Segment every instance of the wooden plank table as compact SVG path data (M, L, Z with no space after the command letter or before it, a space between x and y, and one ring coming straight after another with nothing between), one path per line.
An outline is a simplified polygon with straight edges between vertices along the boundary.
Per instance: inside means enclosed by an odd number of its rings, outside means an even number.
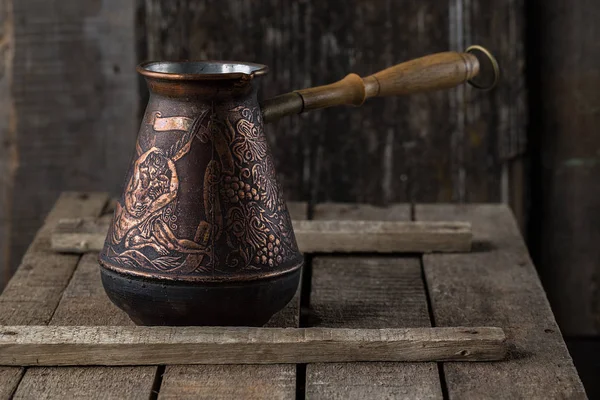
M455 398L586 398L585 394L511 213L505 205L397 205L387 208L360 205L320 204L314 209L314 219L329 220L469 221L473 224L474 248L471 253L448 254L354 255L307 255L302 287L295 299L270 322L270 326L306 326L360 328L498 325L506 330L511 351L508 361L471 363L338 363L299 365L224 365L108 367L0 367L0 397L18 399L119 398L213 398L286 399L307 397L313 399L383 398L432 399ZM95 253L79 255L54 253L50 250L49 235L60 218L97 217L110 211L107 195L95 193L65 193L60 198L30 247L17 272L0 297L0 325L132 325L126 315L110 303L102 288ZM290 208L293 219L306 219L307 211L305 204L291 203Z

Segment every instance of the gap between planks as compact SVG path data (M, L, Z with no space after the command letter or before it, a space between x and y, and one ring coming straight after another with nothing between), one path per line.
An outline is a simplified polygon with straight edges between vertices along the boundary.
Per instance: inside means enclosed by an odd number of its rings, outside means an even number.
M489 361L502 360L506 355L506 338L502 329L495 327L470 327L375 329L312 328L195 327L88 326L2 326L0 330L0 365L15 366L129 365L202 364L259 364L377 361L425 362L434 361Z
M431 222L397 221L305 220L293 220L293 227L300 251L304 253L414 253L449 252L468 252L471 248L472 235L470 222ZM52 235L51 242L52 249L58 252L68 252L81 253L91 251L101 251L107 234L110 219L106 217L99 219L79 218L61 220Z

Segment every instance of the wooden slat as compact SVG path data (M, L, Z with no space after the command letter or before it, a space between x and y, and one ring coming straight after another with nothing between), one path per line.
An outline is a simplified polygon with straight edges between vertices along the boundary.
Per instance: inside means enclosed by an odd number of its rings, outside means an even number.
M343 203L328 202L315 205L313 212L313 220L335 220L358 221L390 221L407 222L411 220L410 207L406 204L392 204L386 207L367 204Z
M54 326L73 326L77 325L90 326L98 325L117 326L128 326L133 324L127 315L112 303L106 294L101 282L99 265L97 259L97 253L90 253L84 255L80 261L68 287L64 292L50 324Z
M48 368L35 367L27 370L15 394L15 398L36 398L51 399L60 397L71 398L95 398L100 393L106 398L148 399L151 392L156 373L156 367L122 367L106 368L102 367ZM134 325L125 313L112 304L104 292L101 282L96 253L90 253L83 256L72 279L61 300L50 324L58 329L72 329L72 325Z
M0 291L5 286L12 272L10 239L13 221L11 210L15 174L19 161L17 155L15 108L12 92L14 49L14 28L15 22L13 12L13 0L0 0L0 67L2 71L0 75L0 144L0 174L1 178L0 183Z
M7 399L14 393L23 375L24 368L18 367L0 367L0 398Z
M391 253L448 252L454 252L469 251L471 247L471 229L470 224L457 222L453 223L439 222L424 223L412 222L364 221L316 221L296 221L293 226L301 251L311 253L333 253L338 252L351 253L358 252Z
M443 364L448 392L451 398L525 398L532 399L563 398L585 398L585 393L561 335L510 210L505 205L433 205L421 206L417 205L415 217L419 220L436 220L442 217L471 221L474 229L474 250L470 255L450 254L423 255L423 259L436 326L451 326L464 325L471 326L491 324L505 328L511 349L510 362L467 365L452 363Z
M181 365L167 366L160 389L159 399L279 399L294 399L296 391L296 366L288 364L274 364L268 365Z
M500 328L490 327L476 327L373 329L315 328L197 327L173 327L117 326L113 327L95 326L1 326L0 331L0 365L21 366L136 365L169 364L258 364L378 361L424 362L433 361L486 361L504 359L506 352L504 332Z
M255 399L287 399L294 398L296 394L296 365L225 365L221 366L209 365L170 365L166 367L160 388L159 399L165 399L230 399L234 398ZM301 288L299 287L295 297L285 308L271 318L267 326L274 327L297 327L299 323L299 305ZM307 217L307 204L303 202L288 202L287 206L291 217L297 221Z
M341 328L424 327L430 326L425 293L422 280L419 259L414 257L403 258L393 257L360 258L354 257L314 257L312 264L312 288L310 298L311 313L308 319L309 325ZM437 367L435 363L365 363L347 364L308 364L306 372L306 394L308 398L333 398L337 399L362 398L442 398ZM314 212L315 218L331 219L335 218L361 220L389 218L391 220L410 221L410 205L396 205L388 209L378 207L336 204L321 204L316 206Z
M20 267L6 287L0 298L0 324L18 324L22 325L33 324L48 324L59 302L61 296L71 277L80 257L75 255L58 254L50 250L50 234L58 220L69 216L88 217L94 217L99 215L108 199L108 195L101 193L64 193L60 197L52 210L46 218L45 224L38 232L23 259ZM13 393L23 373L23 368L0 368L0 398L7 398Z
M460 222L400 222L378 221L354 221L350 220L338 221L313 220L307 221L293 220L294 231L300 251L307 253L331 253L340 252L351 253L362 252L385 253L458 252L470 251L471 246L471 224ZM91 219L66 219L61 222L52 236L52 247L55 251L80 253L88 251L100 251L103 247L110 219L102 219L98 221Z
M15 394L14 400L35 399L51 400L58 399L149 399L156 367L131 367L93 368L71 367L49 368L36 367L28 369Z

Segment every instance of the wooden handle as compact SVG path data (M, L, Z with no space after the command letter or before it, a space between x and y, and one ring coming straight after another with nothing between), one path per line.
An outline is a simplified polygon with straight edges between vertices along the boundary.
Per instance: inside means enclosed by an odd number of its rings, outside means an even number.
M471 46L465 53L451 52L446 52L434 54L402 63L386 69L364 78L352 73L341 80L332 84L299 90L270 99L263 103L263 116L266 123L276 120L286 115L301 113L306 110L312 110L341 105L361 106L367 98L410 94L415 93L450 88L471 80L480 73L480 62L484 62L484 71L489 72L491 84L473 86L489 89L496 84L499 72L496 60L488 51L480 46ZM476 53L481 56L477 58Z
M423 57L399 64L376 73L365 78L362 78L355 74L349 74L343 80L327 85L295 91L304 99L304 110L310 110L340 105L348 105L361 106L367 98L410 94L420 92L450 88L465 82L476 76L479 71L479 61L473 54L453 52L444 52Z

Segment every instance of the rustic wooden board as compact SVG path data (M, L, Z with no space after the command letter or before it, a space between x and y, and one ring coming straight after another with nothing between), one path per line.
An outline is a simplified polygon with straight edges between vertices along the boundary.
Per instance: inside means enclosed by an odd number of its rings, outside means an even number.
M314 220L335 220L358 221L390 221L407 222L411 220L411 207L407 204L393 204L389 206L380 206L368 204L342 203L328 202L326 203L320 203L314 206L312 211Z
M48 324L59 302L62 293L69 281L80 257L76 255L58 254L50 250L50 234L58 220L68 216L91 217L99 215L108 199L107 194L97 193L63 193L45 220L45 224L38 232L23 259L20 267L6 287L0 298L0 325L13 324ZM0 398L8 398L13 393L23 374L23 368L0 368Z
M157 367L83 367L53 368L35 367L27 370L15 394L15 398L53 399L58 397L69 398L96 398L100 393L106 398L148 399L150 395L157 371ZM99 325L122 326L133 325L125 313L112 304L104 292L101 282L96 253L90 253L83 256L57 308L50 325L64 329L73 329L72 325Z
M298 221L293 226L300 250L307 253L352 253L361 252L386 253L468 252L471 248L471 229L470 224L457 222L452 223L442 222L421 223L417 222L359 221L335 221L315 220L313 221Z
M63 293L61 300L53 315L50 325L57 326L74 326L78 325L87 326L129 326L133 324L127 315L112 303L106 294L101 282L99 265L97 259L98 253L88 253L82 257L71 279L69 285Z
M296 391L296 366L288 364L273 364L271 365L181 365L167 366L163 379L158 398L163 399L246 399L252 400L265 399L294 399Z
M471 250L471 224L460 222L409 222L333 220L293 220L293 228L299 249L304 253L334 253L338 252L351 253L364 252L385 253L462 252ZM104 245L110 219L103 218L99 219L63 219L52 235L52 247L55 251L81 253L89 251L100 251Z
M474 251L468 255L424 255L423 260L436 326L446 326L491 324L503 327L506 331L511 351L508 362L479 364L466 366L455 363L445 363L443 368L449 396L459 398L532 398L536 399L559 398L585 398L585 393L563 340L515 222L510 210L505 205L472 205L468 206L440 205L416 205L416 220L435 220L443 216L472 221L474 232Z
M307 323L312 326L363 328L400 327L426 327L430 325L419 259L414 257L405 258L391 257L363 258L349 257L315 257L312 261L312 286L310 296L310 312ZM333 398L337 399L360 398L443 398L436 363L361 363L357 364L309 364L306 369L306 394L308 398ZM315 205L314 218L363 220L374 219L385 219L403 221L410 221L410 205L395 205L389 208L330 203Z
M165 370L160 388L159 399L175 398L180 399L196 399L200 398L217 399L246 398L251 399L294 398L296 391L296 366L291 364L273 364L269 365L168 365ZM279 316L272 319L269 324L273 326L298 326L298 303L294 300ZM300 300L298 296L295 300Z
M294 398L296 394L296 365L274 365L170 365L166 366L160 387L159 399L166 399L174 398L179 399L229 399L233 398L256 399L287 399ZM271 318L267 326L274 327L299 327L299 307L301 286L295 297L285 308ZM307 204L300 202L288 202L287 206L291 217L296 220L301 220L307 217Z
M313 258L313 280L310 300L311 306L311 323L317 326L341 327L412 327L429 326L427 306L418 258L386 258L324 257ZM405 364L376 362L355 364L308 364L306 376L306 392L308 398L392 398L400 396L407 398L442 398L437 367L435 363Z
M13 171L3 176L0 192L10 199L8 213L11 236L10 266L16 267L25 250L61 191L70 189L119 191L133 149L135 134L137 130L138 82L135 71L136 55L134 44L134 2L117 0L10 0L14 8L14 51L11 62L11 91L13 107L2 108L12 114L10 137L7 143L11 156L6 160ZM10 267L1 265L3 270Z
M156 367L114 367L110 368L92 367L87 368L77 367L70 367L50 368L36 367L28 369L26 375L19 385L14 397L15 400L34 399L52 400L57 399L137 399L141 400L151 398L152 384L154 380Z
M194 364L286 364L331 362L390 361L414 362L445 361L480 361L501 360L506 356L505 335L501 328L489 327L410 328L382 329L211 327L77 326L1 326L0 331L0 365L15 366L145 365Z
M10 240L12 227L11 206L11 194L13 190L15 172L18 162L16 148L16 130L15 111L12 92L14 49L14 27L13 0L0 0L0 125L0 167L0 174L2 178L0 184L0 290L4 287L10 276Z

